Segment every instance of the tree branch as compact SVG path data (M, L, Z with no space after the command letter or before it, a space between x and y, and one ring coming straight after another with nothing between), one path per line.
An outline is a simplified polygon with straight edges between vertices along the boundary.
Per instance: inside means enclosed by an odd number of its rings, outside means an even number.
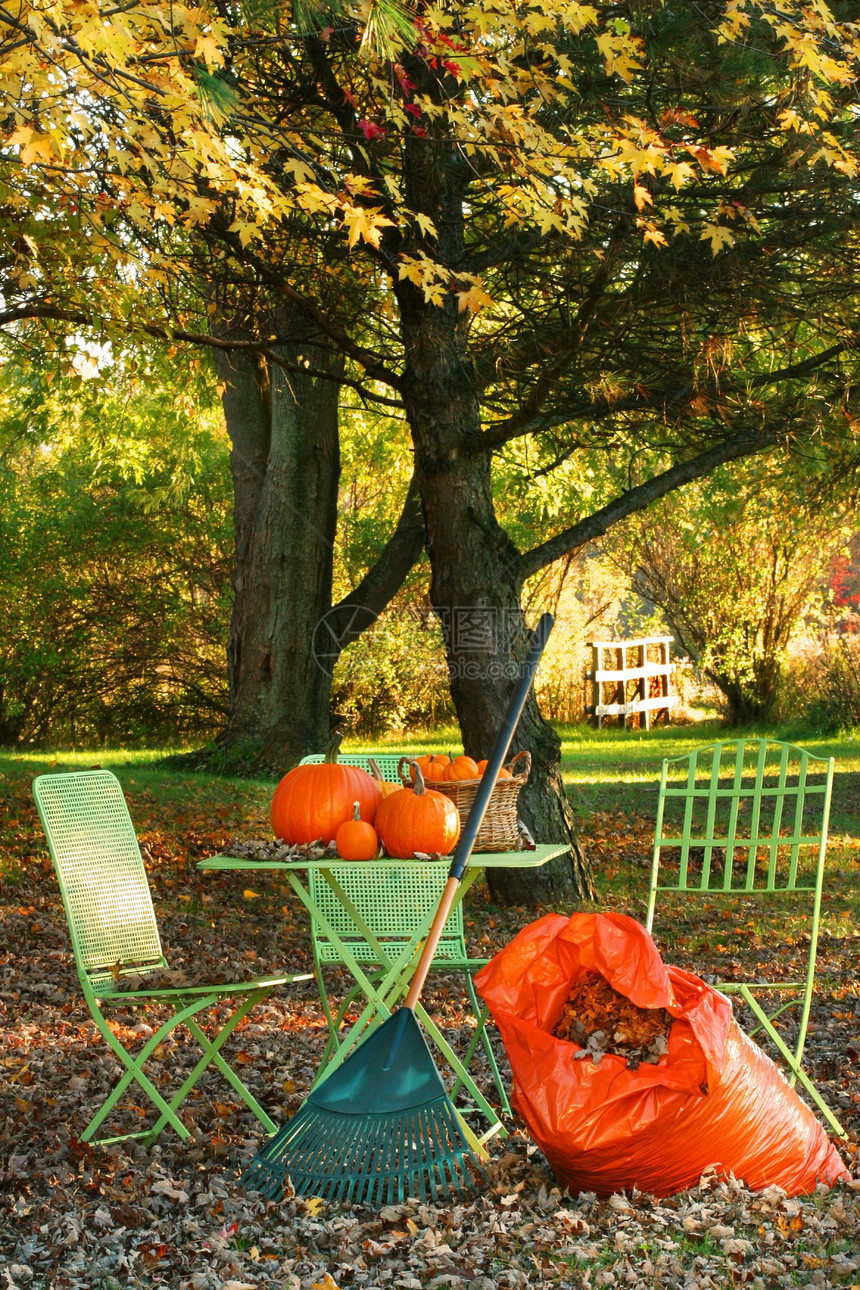
M334 607L327 619L328 628L341 651L371 625L397 592L422 551L425 539L425 530L422 501L416 478L413 474L397 525L379 557L355 589Z
M626 491L596 512L521 555L516 562L517 573L525 580L559 558L602 536L617 522L687 483L708 473L719 465L751 455L773 446L778 440L778 431L763 434L751 435L722 442L687 460L677 463L662 473Z
M205 333L198 333L180 329L171 329L152 324L133 324L124 328L131 336L136 331L158 340L175 341L227 351L241 351L259 354L285 371L299 371L296 366L285 361L275 351L275 347L285 342L287 338L276 337L266 343L252 339L228 340ZM0 327L18 321L41 318L70 323L80 326L94 327L107 325L104 319L95 319L83 311L62 309L51 305L28 305L0 312ZM347 353L361 364L361 354L368 358L367 375L372 379L378 379L395 389L399 389L399 379L379 362L374 355L358 346L348 345ZM340 376L336 378L325 372L315 370L310 374L328 379L337 379L339 383L354 388L363 398L398 409L402 407L401 402L376 393L368 389L363 382ZM285 293L292 302L301 306L308 303L298 292L290 290ZM320 323L319 311L313 311L314 321Z

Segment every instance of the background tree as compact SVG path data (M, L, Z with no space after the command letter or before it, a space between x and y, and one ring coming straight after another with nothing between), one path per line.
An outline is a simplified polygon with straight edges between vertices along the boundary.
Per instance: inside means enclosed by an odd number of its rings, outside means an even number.
M144 359L115 371L115 385L91 363L90 379L47 384L44 372L4 368L0 405L0 742L122 743L214 733L224 721L228 698L222 646L229 617L229 573L232 532L223 433L219 442L214 381L199 371L186 372L188 387L182 396L173 395L158 364Z
M432 570L431 597L444 625L454 702L468 751L485 754L500 718L525 636L521 605L524 581L654 499L726 462L823 429L831 436L849 424L843 399L853 369L843 307L856 289L853 117L838 95L855 55L852 32L815 79L803 64L800 37L817 39L798 8L776 33L763 9L744 6L742 39L721 18L628 5L619 9L579 11L582 24L556 25L553 13L497 11L486 41L473 11L434 12L422 26L423 44L400 60L399 101L355 66L347 46L332 39L307 40L299 63L273 60L267 91L288 100L297 130L302 120L301 84L308 84L321 161L355 188L360 175L369 212L392 221L364 251L389 275L403 354L389 364L413 436ZM531 550L519 551L497 520L492 491L492 454L525 435L536 439L533 468L544 471L587 446L611 452L617 492L584 516L572 498L572 522ZM538 771L524 798L524 815L539 837L559 837L570 829L557 777L558 743L530 704L518 738L532 749ZM570 869L543 874L545 899L569 892ZM832 134L824 142L815 121L825 114ZM818 372L815 403L808 402L809 377Z
M424 530L417 489L406 480L397 494L399 505L379 546L366 552L368 563L355 571L355 581L335 600L333 590L340 476L339 406L343 395L344 356L320 350L318 329L285 305L262 316L259 307L253 322L278 339L264 355L247 350L215 350L215 363L221 378L222 401L231 447L235 536L234 598L229 639L230 708L219 743L229 749L249 749L278 771L328 744L332 673L340 651L373 622L399 588L422 550ZM236 339L236 329L220 329L219 338Z
M793 465L777 481L769 477L762 463L758 461L718 469L706 482L692 485L620 528L609 545L618 553L637 593L659 608L679 647L700 667L722 694L727 720L736 725L766 721L774 708L786 662L788 645L816 595L821 596L828 567L852 534L855 520L853 499L827 488L814 461Z
M313 637L321 623L329 653L355 638L393 594L421 547L422 527L414 490L403 489L406 510L342 604L332 605L331 586L338 483L338 405L344 359L338 353L321 355L319 369L307 370L319 324L292 308L279 292L274 302L253 266L245 273L241 253L261 221L272 218L269 268L286 256L295 271L325 273L328 242L305 248L288 222L297 195L280 181L305 169L291 149L289 130L250 121L225 67L219 39L224 24L215 12L176 6L168 19L134 3L102 22L101 9L86 2L53 6L46 18L39 3L0 17L6 136L0 159L8 202L0 214L6 275L0 311L7 347L26 361L42 361L46 349L68 354L83 333L123 349L133 333L213 348L222 378L223 407L232 449L235 533L234 597L228 649L231 697L221 743L247 746L278 769L328 741L330 676L314 662ZM370 48L401 21L399 6L386 0L369 8L361 32ZM214 265L204 233L210 231L238 254L232 267ZM259 166L274 138L285 151L273 185ZM29 89L33 75L41 86L38 112L34 112ZM264 38L284 17L274 8Z

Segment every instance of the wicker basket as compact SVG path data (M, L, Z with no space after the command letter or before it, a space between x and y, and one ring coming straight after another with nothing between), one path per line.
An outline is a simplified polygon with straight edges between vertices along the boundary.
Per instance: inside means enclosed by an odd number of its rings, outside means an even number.
M492 793L473 848L477 852L500 852L516 850L519 837L517 802L519 790L528 780L531 767L531 754L524 750L515 755L508 766L512 777L497 780ZM457 808L463 828L481 781L479 777L471 780L447 781L427 781L427 788L443 793L453 801ZM407 787L412 781L405 778L401 767L400 774Z

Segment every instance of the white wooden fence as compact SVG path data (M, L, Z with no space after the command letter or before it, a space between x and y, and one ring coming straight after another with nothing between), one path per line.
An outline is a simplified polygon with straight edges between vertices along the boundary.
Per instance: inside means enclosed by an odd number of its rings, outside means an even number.
M592 669L585 674L591 689L591 702L586 704L586 712L596 718L598 728L607 717L622 718L626 727L631 717L638 714L641 724L649 729L651 714L665 713L665 721L670 721L671 708L677 697L672 693L671 680L674 666L669 657L672 637L655 637L635 640L589 642L592 652Z

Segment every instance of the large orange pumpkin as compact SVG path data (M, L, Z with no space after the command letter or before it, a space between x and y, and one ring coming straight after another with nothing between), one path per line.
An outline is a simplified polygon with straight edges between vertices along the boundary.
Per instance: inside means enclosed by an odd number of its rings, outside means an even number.
M339 825L353 818L354 804L358 800L362 820L372 825L382 796L379 786L370 774L360 768L338 764L337 757L340 739L336 738L330 745L324 762L297 766L287 773L276 788L271 807L271 819L274 835L291 845L310 843L319 839L326 845L334 839Z
M377 811L375 826L389 857L412 858L416 853L448 855L459 839L460 821L457 809L453 802L442 793L426 789L420 766L412 759L409 768L415 779L414 789L401 789L383 800Z

